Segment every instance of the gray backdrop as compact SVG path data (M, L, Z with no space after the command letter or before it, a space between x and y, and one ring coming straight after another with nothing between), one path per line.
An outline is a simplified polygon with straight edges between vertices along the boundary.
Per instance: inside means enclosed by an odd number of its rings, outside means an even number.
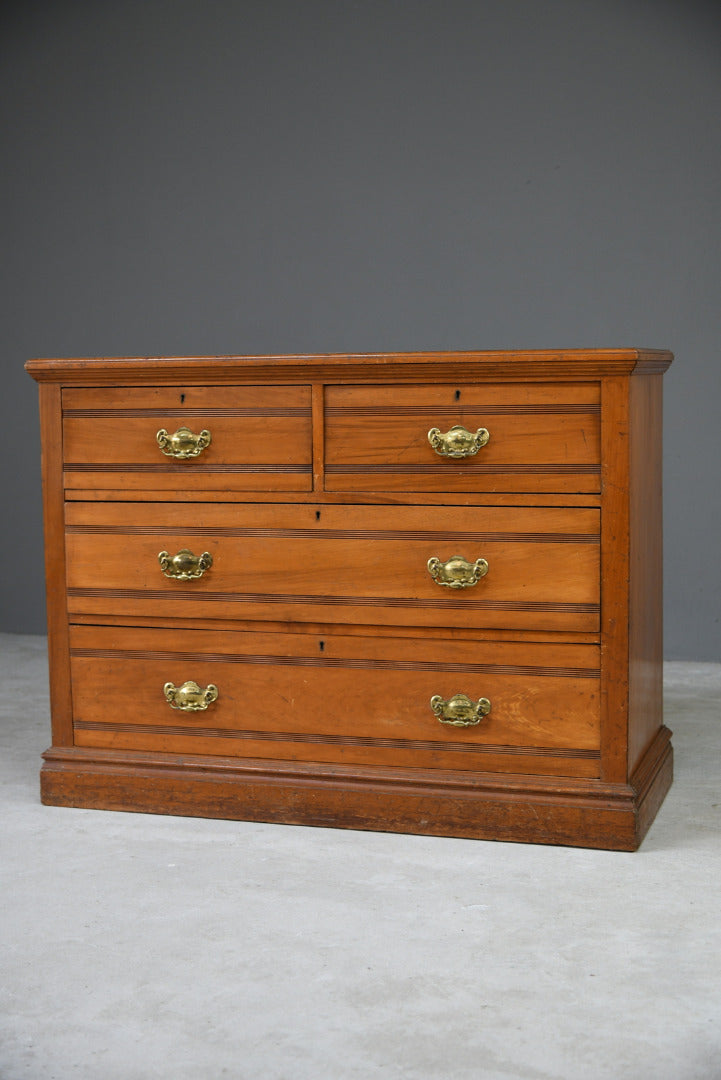
M721 32L717 4L678 0L331 0L320 2L171 0L6 2L0 17L1 201L4 218L2 309L3 544L0 630L39 633L45 628L36 387L21 367L29 356L400 350L631 345L672 348L678 358L666 377L665 454L666 656L721 660L719 537L719 284L721 280Z

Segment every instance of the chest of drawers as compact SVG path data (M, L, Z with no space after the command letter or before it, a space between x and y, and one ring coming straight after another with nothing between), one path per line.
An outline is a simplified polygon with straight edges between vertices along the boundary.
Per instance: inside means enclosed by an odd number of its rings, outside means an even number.
M40 389L53 739L41 772L42 799L49 804L624 849L637 848L671 783L672 754L661 705L661 380L672 356L660 351L623 349L320 356L33 360L27 366Z

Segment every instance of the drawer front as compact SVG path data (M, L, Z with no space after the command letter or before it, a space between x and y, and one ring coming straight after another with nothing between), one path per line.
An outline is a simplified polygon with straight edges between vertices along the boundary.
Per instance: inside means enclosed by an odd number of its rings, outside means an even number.
M312 478L311 396L309 387L247 387L77 388L63 391L63 453L66 490L89 489L153 490L175 492L285 490L311 490Z
M560 492L594 493L600 491L600 389L598 383L560 384L429 385L421 386L331 386L326 389L325 408L326 454L326 488L331 491ZM449 433L460 427L470 435L488 432L487 442L483 433L476 441ZM435 447L428 439L433 430Z
M81 746L240 757L407 766L458 770L473 769L597 776L599 763L599 661L598 646L425 641L291 634L131 629L76 626L71 631L75 743ZM453 718L453 700L461 694L490 706L476 711L478 722L464 728L441 721L443 701ZM181 706L206 705L193 711Z
M252 619L399 626L596 631L599 625L599 511L595 509L332 506L260 504L250 506L137 504L130 523L123 504L69 503L66 509L68 596L70 614ZM193 564L185 551L204 563Z

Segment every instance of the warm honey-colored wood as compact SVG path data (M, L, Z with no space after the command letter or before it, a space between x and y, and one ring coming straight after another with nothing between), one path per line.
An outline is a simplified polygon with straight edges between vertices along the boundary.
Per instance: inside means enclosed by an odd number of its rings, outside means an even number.
M105 466L117 466L113 471L123 474L132 471L133 466L144 466L150 471L173 470L181 486L187 476L224 467L229 476L233 466L245 469L254 466L310 465L310 418L291 417L287 422L270 425L268 417L208 417L197 413L179 416L166 413L158 417L140 418L129 416L117 419L113 416L67 418L64 424L65 468L69 478L78 484L83 478L73 475L89 464L93 473L102 473ZM176 462L163 455L156 442L156 432L163 427L171 433L182 426L187 426L195 433L206 428L212 431L212 442L199 457Z
M51 693L52 736L54 745L69 746L73 744L72 688L70 680L67 601L65 582L65 548L62 473L62 419L59 387L51 384L39 386L40 429L41 433L43 498L49 670Z
M481 385L435 384L405 388L401 396L390 386L329 386L326 390L326 487L332 491L376 490L445 491L599 491L599 386L594 382L587 384L564 384L562 388L545 384L485 384ZM491 434L488 443L476 454L463 460L440 457L428 442L428 432L433 427L445 432L457 424L472 432L484 427Z
M600 493L514 492L431 492L423 491L421 500L424 505L471 506L516 506L601 507ZM154 488L150 479L143 486L110 488L68 488L65 493L67 502L92 502L101 503L118 502L171 501L178 505L198 502L197 492L174 486L162 491ZM230 490L221 486L216 491L206 490L202 492L203 501L229 503L288 502L288 493L281 490ZM353 505L419 505L419 492L370 492L354 491L352 497ZM293 491L292 499L295 505L311 502L332 505L349 505L347 492L309 491Z
M56 805L82 805L113 810L229 818L331 827L338 827L633 851L639 846L671 782L671 754L667 729L662 728L629 785L610 785L583 779L469 772L353 766L349 771L338 765L220 758L79 748L47 751L41 778L43 802Z
M472 640L477 643L508 641L519 643L551 642L558 643L558 631L463 627L457 625L442 627L443 640ZM321 637L327 633L341 632L345 635L367 636L370 632L367 625L309 622L298 623L291 620L278 621L264 618L262 629L290 633L301 632L317 633ZM228 619L188 617L183 614L172 618L173 627L183 629L234 630L258 630L258 619ZM114 615L103 612L102 625L155 627L168 625L168 616L147 616L134 613L130 615ZM372 627L373 637L390 637L409 632L419 639L438 636L438 627L415 627L411 628L377 624ZM600 633L564 631L562 636L564 643L599 644ZM97 614L72 612L73 624L98 625Z
M660 379L672 356L664 351L621 349L278 357L135 358L29 361L28 370L41 384L53 740L41 776L42 798L49 803L633 850L641 842L672 780L672 753L661 710ZM444 460L428 445L427 430L455 425L491 430L490 443L473 459ZM214 432L207 456L188 462L160 460L154 433L183 425ZM468 590L450 590L432 581L425 565L430 557L487 558L490 572ZM491 711L471 728L442 725L429 706L432 695L489 697ZM211 551L214 566L198 581L172 582L159 571L158 550ZM190 713L170 707L162 685L189 680L220 687L207 710Z
M434 352L289 356L241 356L133 358L38 358L28 361L26 368L37 381L57 381L64 385L129 385L146 384L157 386L187 382L202 386L250 384L267 382L290 384L298 382L396 382L400 384L482 379L496 382L573 381L625 374L664 372L672 361L672 354L666 350L623 349L507 350L456 352L441 351Z
M184 383L174 386L156 385L83 387L73 386L63 390L62 401L65 417L112 413L120 420L127 415L141 414L159 419L172 414L182 424L184 416L200 415L204 418L232 414L241 420L236 432L236 440L241 442L242 419L263 416L268 418L272 426L279 434L287 417L310 417L311 403L311 387L276 385L209 386Z
M75 487L96 484L103 486L115 483L123 486L118 495L123 501L143 500L150 494L152 498L181 503L212 499L225 502L251 491L264 493L272 491L288 493L311 490L312 476L310 463L290 466L274 464L238 466L175 462L167 465L128 465L121 463L93 468L68 466L64 473L64 481L69 499Z
M325 443L324 386L320 383L314 383L312 390L313 445L313 493L322 493L325 486Z
M601 555L602 703L602 777L609 782L623 782L628 776L629 703L628 698L629 542L629 421L628 408L629 380L623 376L604 380L602 387L602 437L603 487Z
M544 490L597 491L599 487L599 384L559 386L537 385L433 385L408 388L399 396L392 387L328 387L326 393L326 483L329 490L476 490ZM459 460L440 458L428 442L428 431L434 427L444 432L458 424L473 432L483 427L491 433L488 443L474 456Z
M656 464L662 455L662 376L659 374L631 380L629 402L630 418L629 467L631 479L629 495L630 533L629 569L630 573L629 608L629 715L634 718L629 730L628 765L632 771L655 736L663 714L662 690L663 620L662 594L658 586L663 574L662 539L662 492L661 473Z
M400 410L413 410L416 415L423 416L440 410L455 416L455 422L465 422L469 415L493 415L515 414L522 409L527 416L537 412L553 416L576 410L589 415L597 415L601 400L600 381L568 382L507 382L459 383L444 380L404 387L399 395L392 386L365 381L362 385L327 385L324 394L326 410L332 415L351 413L367 417L379 413L392 416ZM437 374L442 377L445 373L441 366Z
M598 652L596 646L488 644L480 655L475 642L447 643L441 640L384 639L296 634L243 633L74 627L71 636L71 662L76 689L75 732L76 744L257 757L265 753L290 759L415 765L419 767L468 768L474 763L508 771L525 771L533 758L559 757L553 772L574 776L581 761L581 776L598 774ZM428 704L435 693L447 699L460 692L491 699L491 711L475 728L459 729L439 722ZM188 714L170 707L161 692L166 681L179 685L191 679L202 686L218 685L219 698L204 712Z
M275 488L285 491L311 489L312 452L311 396L309 387L252 387L236 388L127 388L123 391L73 388L63 392L63 423L66 488L101 487L113 482L128 490L152 486L166 492L178 488L193 492ZM213 441L197 457L182 461L167 457L158 447L156 435L161 428L171 433L185 426L195 433L209 429Z
M411 491L421 498L431 492L440 492L449 489L453 492L502 492L522 494L531 487L540 492L567 492L571 494L586 491L593 493L599 490L599 466L564 468L560 466L510 466L502 471L498 468L470 464L463 468L445 469L439 465L415 466L376 467L326 466L326 483L329 490L345 492L353 496L358 492L384 492Z
M199 504L182 514L166 504L145 504L135 509L130 523L125 507L74 503L67 509L67 534L69 607L72 612L167 614L267 619L287 619L396 625L485 627L588 631L599 629L599 511L591 509L520 508L469 508L454 516L447 508L304 506L231 507ZM427 561L434 556L444 561L459 553L471 563L483 557L490 570L477 584L463 590L439 586L428 572ZM182 582L165 578L158 563L158 552L187 549L197 554L208 551L214 564L200 579Z

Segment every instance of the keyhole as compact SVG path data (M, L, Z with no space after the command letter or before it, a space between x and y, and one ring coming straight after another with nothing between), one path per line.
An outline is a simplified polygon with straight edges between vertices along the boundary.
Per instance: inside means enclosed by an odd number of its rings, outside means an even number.
M460 389L456 389L455 394L455 400L457 401L460 399L461 395L461 391Z
M316 509L315 514L316 521L319 521L321 517L321 511Z
M184 403L185 399L185 395L186 394L182 393L180 395L180 400L181 404Z
M322 653L324 650L325 643L322 639L320 642L319 640L319 648Z

